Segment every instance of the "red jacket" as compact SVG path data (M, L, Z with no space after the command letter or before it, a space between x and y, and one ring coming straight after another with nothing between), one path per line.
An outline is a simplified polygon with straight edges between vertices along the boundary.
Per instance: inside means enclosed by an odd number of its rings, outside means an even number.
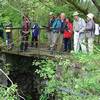
M72 23L70 22L66 22L66 23L68 26L68 31L65 30L64 33L64 38L71 38L72 37L73 27Z

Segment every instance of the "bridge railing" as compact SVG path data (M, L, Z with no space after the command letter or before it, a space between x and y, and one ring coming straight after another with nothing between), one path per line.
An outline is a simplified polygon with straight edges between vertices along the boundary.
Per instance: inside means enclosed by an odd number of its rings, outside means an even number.
M11 33L10 38L11 38L10 45L14 45L15 46L11 49L15 49L20 50L20 46L22 41L23 43L22 39L23 37L21 33L22 28L18 27L14 27L16 28L9 28L11 29ZM42 27L40 29L40 33L38 37L38 45L37 49L41 48L45 48L43 49L47 48L48 43L47 42L47 35L46 28ZM32 29L31 27L28 41L28 48L31 49L32 35ZM3 43L4 45L3 44L4 49L5 49L9 50L8 49L7 46L8 48L6 41L7 43L6 39L7 41L7 35L5 31L5 42ZM3 29L6 30L6 29L7 28Z

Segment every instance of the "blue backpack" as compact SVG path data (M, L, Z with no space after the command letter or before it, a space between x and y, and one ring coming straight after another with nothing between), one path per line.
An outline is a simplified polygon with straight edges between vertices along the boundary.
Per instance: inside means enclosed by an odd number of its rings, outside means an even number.
M32 30L32 34L35 38L36 37L38 36L40 32L40 28L38 24L37 23L33 25Z

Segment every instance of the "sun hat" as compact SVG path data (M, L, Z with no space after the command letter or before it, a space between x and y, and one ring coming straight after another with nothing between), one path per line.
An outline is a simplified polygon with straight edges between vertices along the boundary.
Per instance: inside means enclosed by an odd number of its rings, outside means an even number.
M73 13L73 16L76 16L80 14L76 11L76 12Z
M53 12L50 12L49 15L53 15Z
M87 18L88 17L91 19L93 19L94 15L91 13L87 14Z

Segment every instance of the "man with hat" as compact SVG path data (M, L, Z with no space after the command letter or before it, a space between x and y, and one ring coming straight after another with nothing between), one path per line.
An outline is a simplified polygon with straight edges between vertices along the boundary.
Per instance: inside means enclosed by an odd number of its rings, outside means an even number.
M51 30L52 32L52 27L55 20L55 18L53 12L50 12L49 14L49 18L47 28L47 32L48 44L48 49L50 49L50 46L52 42L52 34Z
M84 20L84 19L79 17L79 13L77 11L73 13L74 19L73 25L74 35L74 51L75 53L79 52L79 51L81 47L82 52L85 53L86 53L86 47L85 43L86 45L85 40L85 33L84 32L86 24Z
M87 18L86 29L86 35L88 44L88 48L87 48L89 53L93 53L93 44L95 33L94 35L95 31L95 26L94 19L93 21L94 15L92 13L88 13L90 14L87 14Z

